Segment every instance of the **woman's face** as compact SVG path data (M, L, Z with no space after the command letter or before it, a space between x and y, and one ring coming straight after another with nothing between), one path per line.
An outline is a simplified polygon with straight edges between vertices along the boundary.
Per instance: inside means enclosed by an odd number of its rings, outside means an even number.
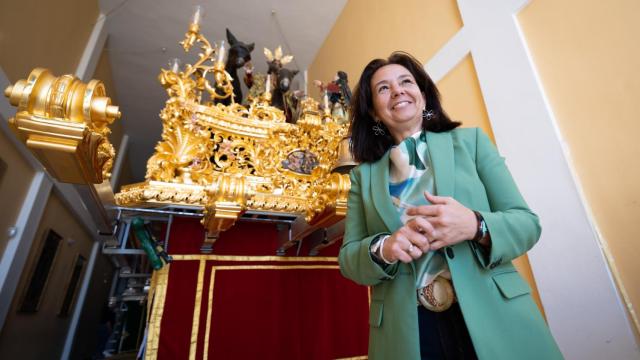
M373 75L371 80L371 84L373 103L374 117L385 125L390 132L396 143L400 143L405 138L419 131L422 126L422 111L425 107L425 96L420 90L414 77L409 70L402 66L397 64L389 64L378 69Z

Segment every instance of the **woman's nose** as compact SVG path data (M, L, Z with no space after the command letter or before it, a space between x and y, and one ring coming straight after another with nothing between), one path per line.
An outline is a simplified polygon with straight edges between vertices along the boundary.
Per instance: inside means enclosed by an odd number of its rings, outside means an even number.
M394 85L391 85L391 94L394 98L404 93L404 89L400 86L396 84L392 84Z

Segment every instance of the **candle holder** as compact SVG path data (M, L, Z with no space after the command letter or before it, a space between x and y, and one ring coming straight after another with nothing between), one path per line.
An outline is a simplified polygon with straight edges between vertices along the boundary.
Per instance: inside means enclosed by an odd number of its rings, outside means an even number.
M230 98L234 104L232 78L225 68L228 52L227 45L224 40L218 45L213 46L200 31L200 24L204 13L201 6L196 6L192 21L181 44L185 52L189 52L194 45L200 44L201 51L198 61L193 64L187 64L184 71L177 77L166 75L164 70L160 77L160 81L169 92L169 96L174 96L181 92L183 97L194 99L202 99L202 93L206 92L213 101ZM212 86L207 77L209 73L213 74L214 85Z

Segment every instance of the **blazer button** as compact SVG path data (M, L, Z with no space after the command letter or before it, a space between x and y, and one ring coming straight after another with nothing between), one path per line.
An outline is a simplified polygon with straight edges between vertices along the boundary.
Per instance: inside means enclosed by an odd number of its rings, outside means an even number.
M445 251L447 255L450 259L453 259L455 255L454 256L454 252L452 248L451 247L447 247Z

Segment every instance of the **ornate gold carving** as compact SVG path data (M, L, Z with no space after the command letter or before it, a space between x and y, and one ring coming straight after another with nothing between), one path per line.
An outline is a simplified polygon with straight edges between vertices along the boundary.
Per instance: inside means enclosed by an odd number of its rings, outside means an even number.
M98 184L109 178L115 152L107 137L110 132L108 125L121 116L118 107L111 105L111 100L106 95L104 86L99 80L92 80L86 84L71 75L56 77L46 69L35 68L26 80L21 80L5 89L5 94L12 105L18 108L15 118L8 119L10 126L45 167L51 175L60 181L81 184Z
M185 38L181 43L184 50L188 52L194 44L199 43L202 51L197 62L192 65L188 64L185 69L185 71L165 79L170 80L178 80L175 84L168 82L163 84L168 91L167 85L177 85L179 89L190 97L193 95L197 95L199 101L202 97L204 90L209 96L211 100L224 99L230 97L232 102L234 102L233 94L232 79L229 73L225 71L225 64L226 54L228 50L221 46L214 46L199 32L199 24L190 24L189 31L185 34ZM215 81L215 87L211 85L207 78L208 73L212 73ZM160 75L168 73L164 69ZM175 96L175 95L169 92L169 96Z
M205 188L199 185L187 184L170 183L155 181L146 181L146 182L127 185L123 186L121 190L115 197L117 204L125 206L147 206L173 204L178 205L205 206L207 202L207 196Z
M349 180L346 175L330 174L338 158L339 143L347 134L347 125L338 124L329 114L320 111L317 102L310 98L303 99L301 115L296 124L286 123L284 112L270 105L270 92L265 93L252 101L248 108L234 101L229 105L214 102L223 95L231 96L233 89L226 86L230 79L223 66L221 50L213 46L200 34L198 24L192 24L182 44L187 51L196 43L201 43L201 52L195 65L186 65L185 70L162 70L158 78L170 97L160 115L163 125L162 137L147 165L146 182L125 187L115 198L120 205L143 205L153 203L168 203L203 206L205 215L203 222L209 233L208 246L246 210L305 215L308 221L327 226L345 216ZM214 72L215 83L211 86L205 75ZM276 50L275 56L284 62L281 51Z
M301 114L296 124L287 123L283 111L270 106L271 95L268 91L254 99L248 107L234 102L231 78L224 68L226 49L221 45L212 44L200 33L198 24L191 24L182 44L186 52L199 43L201 51L198 61L181 69L161 70L159 80L169 97L160 115L163 126L162 137L148 162L145 182L124 186L115 199L122 206L161 206L169 204L201 208L205 214L203 222L213 242L220 232L228 229L245 210L302 215L315 226L331 224L344 216L349 183L346 175L332 174L331 169L336 165L339 143L347 133L347 125L338 124L329 114L320 111L317 102L309 97L301 101ZM107 138L110 124L121 115L116 107L111 105L101 82L93 80L86 84L70 75L55 77L45 69L35 69L26 80L21 80L5 90L5 94L18 109L16 117L10 120L11 126L51 173L61 181L79 183L100 183L108 177L113 162L114 150ZM285 63L288 59L277 49L274 57ZM218 103L221 98L230 100L230 106Z
M348 193L350 188L350 180L348 175L336 173L332 173L325 181L319 181L314 189L314 196L312 202L308 208L306 219L309 223L318 227L327 227L332 225L343 218L346 214Z
M270 105L271 93L267 87L246 106L234 102L231 76L225 70L226 47L222 43L213 45L200 33L198 23L192 23L181 44L187 52L197 43L201 50L196 62L183 68L161 69L158 79L169 97L160 115L163 126L161 138L147 163L146 182L127 185L115 197L116 203L123 206L191 206L204 211L203 225L207 228L208 238L203 247L209 247L221 232L230 228L244 211L294 214L302 222L303 215L311 229L331 225L345 216L349 181L348 176L331 172L338 159L339 143L348 133L348 124L342 124L335 120L328 111L321 111L315 99L305 98L300 103L300 115L295 124L287 123L284 112ZM28 77L5 89L5 95L18 110L15 117L9 120L10 126L53 176L61 181L82 184L98 184L109 178L115 152L108 140L109 126L121 114L106 95L104 85L96 79L85 84L71 75L53 76L48 70L37 68ZM293 59L278 48L275 52L265 51L270 59L283 65ZM221 104L219 100L228 100L229 105Z

